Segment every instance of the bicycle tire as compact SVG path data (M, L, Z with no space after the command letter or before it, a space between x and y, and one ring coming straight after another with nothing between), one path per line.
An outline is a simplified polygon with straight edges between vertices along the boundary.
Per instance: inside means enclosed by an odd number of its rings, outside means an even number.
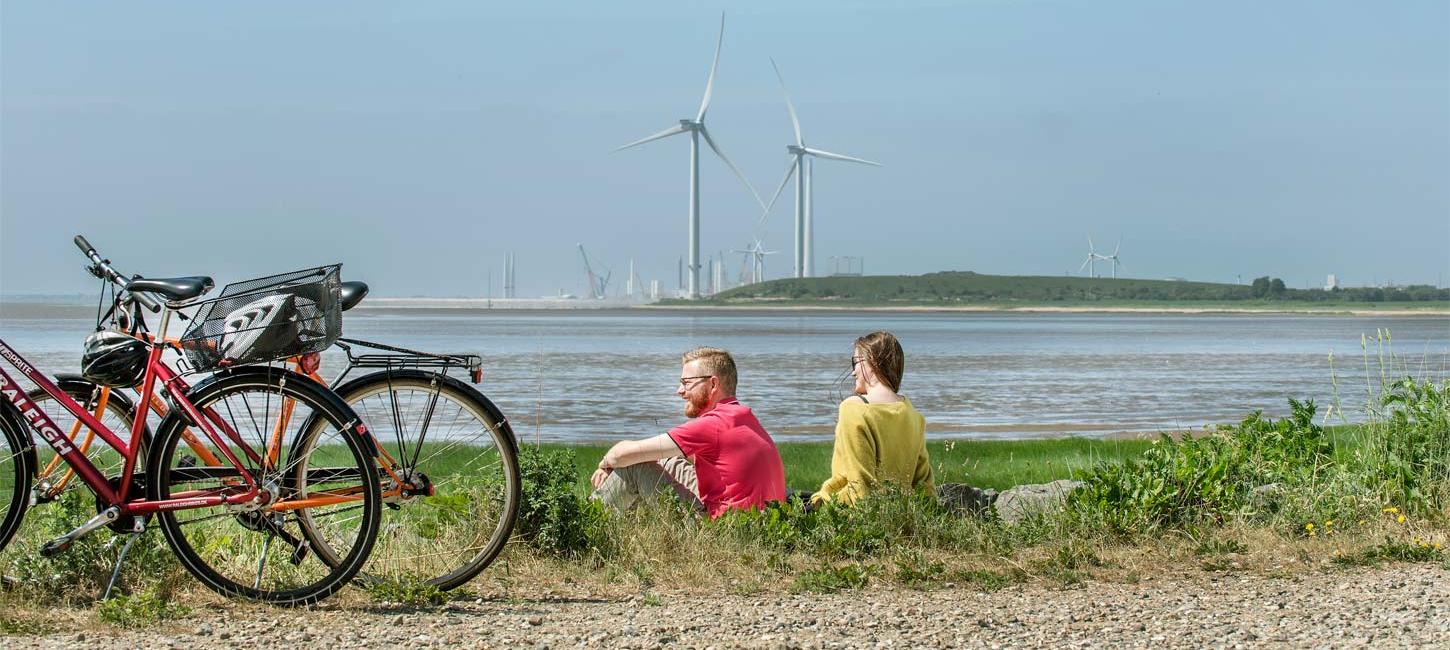
M276 495L272 503L250 511L224 506L162 511L157 517L165 538L184 567L206 586L218 593L287 606L313 604L337 591L355 576L367 560L379 530L381 497L370 448L359 431L361 421L334 393L301 375L277 368L247 367L223 371L194 388L187 397L204 415L224 421L257 457L251 460L234 440L230 445L260 486L268 487ZM199 464L192 448L179 442L190 424L182 413L173 410L159 428L148 464L148 494L153 500L167 499L177 486L186 491L235 492L240 474L232 467ZM328 564L311 557L306 541L292 532L306 511L315 519L323 508L334 543L350 543L336 563ZM347 502L280 510L273 507L297 499L323 498L343 492L350 494ZM263 462L278 422L286 422L274 468ZM283 420L283 404L288 404L290 418ZM260 416L254 402L263 403Z
M7 404L0 403L0 435L5 446L0 452L4 454L0 461L0 497L7 500L3 514L0 518L0 550L5 549L19 528L29 504L30 479L33 473L32 462L33 451L26 444L28 430L19 415ZM9 490L4 486L9 482Z
M131 399L118 388L112 388L108 397L104 414L98 418L106 427L128 444L132 435L131 426L134 422L135 406ZM57 374L53 382L86 410L94 414L94 405L99 398L100 386L77 375ZM75 429L77 437L83 434L75 428L76 418L61 406L53 396L38 387L27 394L28 398L49 415L60 431L68 435ZM119 476L124 458L97 435L85 453L88 459L108 478L115 478ZM38 458L35 467L34 484L41 487L58 473L63 474L73 471L66 462L54 463L51 456L41 463ZM135 457L143 464L151 441L149 425L143 422L141 448ZM66 490L85 484L72 477L67 480ZM47 501L59 498L59 493L51 495L43 494L39 495ZM36 448L51 451L47 445L37 443ZM47 467L53 467L49 473L44 472Z
M468 582L489 566L504 549L512 533L522 495L515 438L506 418L488 398L467 384L446 375L415 370L391 370L364 375L336 389L339 395L362 417L374 439L381 445L379 479L384 485L384 525L365 573L373 579L419 579L442 590L451 590ZM421 473L434 490L433 495L387 496L396 489L393 473L405 478ZM332 551L324 544L314 544L323 561L331 561ZM386 471L392 458L393 472Z

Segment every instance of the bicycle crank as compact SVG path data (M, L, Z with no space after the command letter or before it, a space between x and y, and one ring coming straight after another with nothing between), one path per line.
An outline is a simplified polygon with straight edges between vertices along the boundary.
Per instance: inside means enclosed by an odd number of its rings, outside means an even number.
M88 520L80 526L66 534L43 544L39 550L39 554L43 557L52 557L68 549L74 541L120 519L121 513L120 508L116 506L111 506Z

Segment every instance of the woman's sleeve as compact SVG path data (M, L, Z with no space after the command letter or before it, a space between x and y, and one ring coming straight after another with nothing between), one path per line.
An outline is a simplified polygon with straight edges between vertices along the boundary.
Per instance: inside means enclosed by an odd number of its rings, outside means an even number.
M913 488L931 494L935 493L933 474L927 448L924 441L917 460L912 483Z
M876 468L878 461L876 441L870 434L861 410L843 404L839 411L833 459L833 481L842 484L834 499L847 506L865 498L877 483Z

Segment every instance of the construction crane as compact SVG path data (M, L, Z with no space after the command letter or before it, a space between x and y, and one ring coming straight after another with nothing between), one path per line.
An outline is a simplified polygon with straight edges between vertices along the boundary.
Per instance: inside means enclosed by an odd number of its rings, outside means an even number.
M592 266L585 250L581 243L577 245L585 268L589 290L589 297L595 299L604 299L607 294L607 289L612 271L605 269L602 276L596 274Z

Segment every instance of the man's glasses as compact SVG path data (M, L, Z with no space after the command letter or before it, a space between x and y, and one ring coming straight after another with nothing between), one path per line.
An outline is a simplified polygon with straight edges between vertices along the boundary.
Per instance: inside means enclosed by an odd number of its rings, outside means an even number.
M700 380L712 378L712 375L701 376L685 377L680 379L680 386L687 389L691 387Z

